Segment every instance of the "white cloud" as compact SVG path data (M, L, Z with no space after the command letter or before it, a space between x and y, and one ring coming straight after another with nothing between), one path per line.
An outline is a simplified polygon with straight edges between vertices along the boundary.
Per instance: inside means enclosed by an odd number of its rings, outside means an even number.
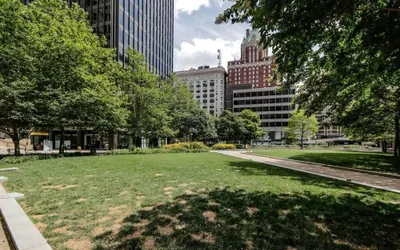
M189 69L193 66L195 68L202 65L218 66L217 52L219 48L222 50L222 65L226 70L227 66L227 62L236 59L240 59L240 45L243 40L236 40L230 41L219 38L215 39L205 39L195 38L190 42L185 41L181 43L179 47L175 48L174 53L174 58L175 60L174 65L175 71L180 70Z
M180 13L186 13L190 15L193 12L198 10L202 7L209 7L214 3L221 7L223 3L223 0L175 0L175 15L176 19L178 17Z

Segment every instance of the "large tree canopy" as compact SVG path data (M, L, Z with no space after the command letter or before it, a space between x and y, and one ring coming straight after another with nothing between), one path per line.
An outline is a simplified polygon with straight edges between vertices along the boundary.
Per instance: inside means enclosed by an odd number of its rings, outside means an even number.
M368 98L380 97L380 102L389 102L394 103L388 111L395 113L393 126L397 126L400 114L400 45L400 0L352 0L346 1L326 0L306 1L298 0L291 1L271 0L236 0L232 7L228 9L217 18L217 23L226 22L249 22L254 29L258 29L261 35L261 43L266 47L272 47L278 68L275 77L285 85L291 86L296 84L300 86L300 95L297 100L310 114L329 106L335 113L344 114L359 101ZM379 91L390 92L390 99L385 95L379 96ZM399 135L395 141L399 143Z

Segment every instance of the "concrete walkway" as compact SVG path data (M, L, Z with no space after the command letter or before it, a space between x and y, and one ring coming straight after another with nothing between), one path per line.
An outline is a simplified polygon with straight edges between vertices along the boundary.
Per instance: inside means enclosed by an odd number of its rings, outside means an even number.
M363 173L349 170L339 169L324 166L316 164L309 164L300 162L296 162L291 160L279 159L245 154L245 152L237 151L215 151L221 154L262 163L279 167L307 173L311 174L349 182L365 186L376 188L393 192L400 193L400 179L366 173Z

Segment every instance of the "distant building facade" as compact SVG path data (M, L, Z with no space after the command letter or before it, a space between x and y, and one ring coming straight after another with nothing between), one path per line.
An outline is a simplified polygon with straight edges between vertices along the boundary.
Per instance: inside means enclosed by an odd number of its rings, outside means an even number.
M226 75L227 77L226 70L222 67L217 67L201 66L197 69L193 69L175 72L176 76L187 85L192 92L194 99L199 102L200 107L204 109L208 113L213 116L218 116L224 111L225 95Z
M259 44L259 35L257 31L246 30L246 34L241 45L241 56L240 60L228 61L228 85L252 84L252 88L260 88L276 86L276 84L271 77L273 77L274 63L273 57L268 55L268 49L262 48Z
M89 21L95 33L101 36L105 36L110 47L117 49L117 54L116 58L123 64L127 61L126 50L129 46L144 55L150 71L161 76L166 76L173 72L173 51L174 29L174 0L121 0L117 1L109 0L78 0L79 5L89 13Z
M320 126L317 135L316 135L318 139L322 139L337 138L344 137L343 131L342 127L338 126L332 125L330 117L330 113L329 108L327 108L323 110L323 111L316 114L316 117L318 121Z
M263 48L259 44L259 35L257 31L246 30L246 34L241 45L241 56L240 60L228 61L228 77L225 96L226 94L225 108L230 111L237 114L246 109L248 109L260 115L261 125L265 133L265 137L252 141L256 144L273 143L278 144L282 144L284 140L284 130L288 125L288 121L294 108L293 102L296 92L295 88L286 91L280 90L279 86L273 79L273 71L275 67L273 57L268 55L268 50Z

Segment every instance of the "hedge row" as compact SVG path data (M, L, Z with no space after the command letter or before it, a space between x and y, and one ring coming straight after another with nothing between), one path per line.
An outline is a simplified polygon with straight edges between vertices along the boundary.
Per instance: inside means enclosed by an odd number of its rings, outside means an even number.
M212 146L212 150L235 150L237 147L233 144L225 144L219 143L221 144L216 144Z
M180 143L165 145L161 148L166 149L174 150L189 149L194 149L209 150L209 147L204 144L205 143L199 142L188 142L186 143Z

